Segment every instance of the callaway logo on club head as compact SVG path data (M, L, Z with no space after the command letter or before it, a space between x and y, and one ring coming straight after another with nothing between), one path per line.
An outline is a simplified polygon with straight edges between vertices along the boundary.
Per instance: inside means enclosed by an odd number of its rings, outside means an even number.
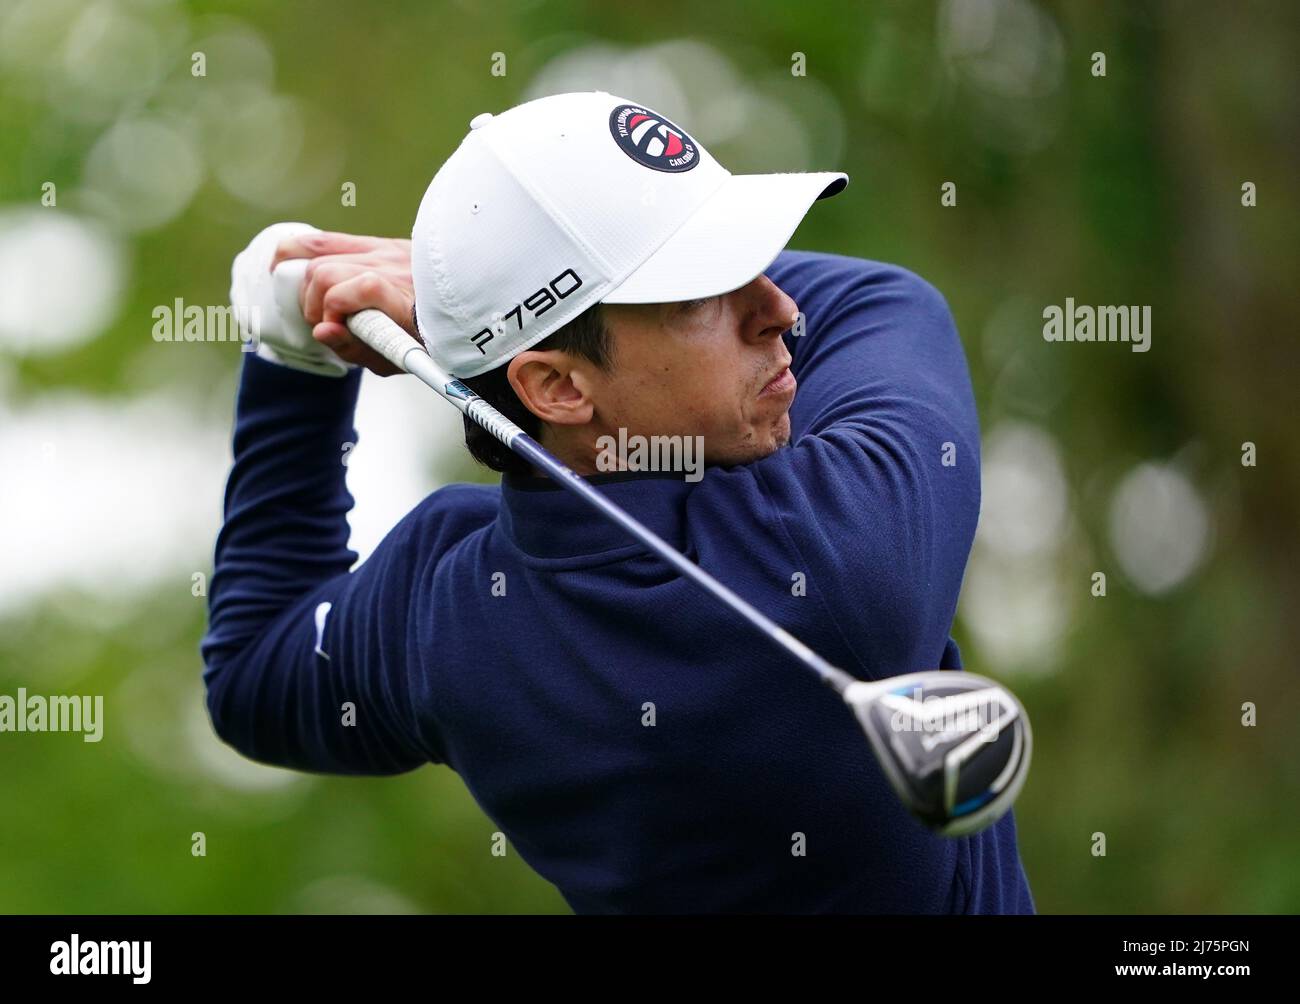
M638 105L620 105L613 110L610 117L610 130L619 147L630 157L643 166L663 172L678 173L692 169L699 161L699 152L692 139L680 128L656 113Z

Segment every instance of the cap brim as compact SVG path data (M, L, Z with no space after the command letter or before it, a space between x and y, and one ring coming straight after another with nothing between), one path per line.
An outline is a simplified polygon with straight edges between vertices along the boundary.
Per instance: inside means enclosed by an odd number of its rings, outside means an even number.
M646 303L683 301L722 294L744 286L764 271L784 248L813 203L842 191L849 178L842 172L733 175L654 253L601 301L611 303Z

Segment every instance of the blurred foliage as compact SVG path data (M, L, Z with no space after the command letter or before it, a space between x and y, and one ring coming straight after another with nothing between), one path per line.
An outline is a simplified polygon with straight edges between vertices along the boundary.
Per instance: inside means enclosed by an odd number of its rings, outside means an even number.
M835 205L814 209L793 245L897 262L922 274L945 294L963 333L985 430L1005 418L1040 422L1058 441L1081 545L1067 553L1066 577L1079 596L1059 660L1039 673L1004 674L959 619L954 631L971 669L1009 680L1029 708L1036 736L1035 764L1017 810L1022 856L1041 912L1293 912L1300 908L1300 764L1290 740L1295 719L1300 479L1294 385L1300 357L1295 336L1298 6L1288 3L787 3L783 1L645 4L199 1L175 5L121 2L119 8L169 25L165 83L121 109L165 108L189 87L189 38L234 17L263 36L274 58L274 89L324 110L332 126L304 139L307 161L338 159L335 179L301 204L250 205L208 176L186 209L163 226L128 237L133 269L124 304L101 336L56 354L9 357L20 399L67 387L108 398L135 393L149 310L159 302L224 303L232 254L273 219L304 218L323 228L404 236L428 181L479 111L509 108L556 57L598 44L633 48L686 37L725 55L743 78L772 100L809 111L811 163L786 164L778 131L761 154L682 120L731 170L846 169L854 182ZM184 768L201 713L197 646L206 613L183 572L153 596L96 619L74 604L53 604L0 623L0 692L104 693L112 717L98 747L71 735L0 735L0 910L16 912L241 912L402 908L438 912L565 912L561 897L517 858L488 854L492 826L451 771L431 767L394 779L302 778L260 787L222 784L219 772ZM1180 455L1213 505L1214 539L1204 565L1170 593L1147 597L1114 574L1107 599L1088 597L1088 575L1111 567L1103 490L1132 463ZM0 206L34 205L45 180L75 192L87 153L105 124L58 116L41 61L66 58L37 35L0 81ZM1043 343L1039 309L1072 295L1079 303L1151 304L1153 351ZM1005 66L984 59L1000 42L954 51L944 32L987 9L1000 9ZM201 402L239 363L223 346L208 345L201 366L178 373ZM994 336L997 316L1016 325L1014 354ZM1259 467L1242 468L1239 448L1247 439L1259 445ZM340 206L340 181L357 183L358 207ZM942 182L958 182L958 207L940 206ZM1241 727L1241 702L1257 702L1259 726ZM789 75L792 52L807 54L808 79ZM1257 183L1259 207L1241 207L1241 183ZM190 857L192 832L207 833L207 858ZM441 477L490 479L464 462ZM1108 54L1104 79L1088 72L1095 51ZM82 4L65 0L45 10L73 18ZM492 52L509 57L506 77L490 74ZM1093 833L1107 834L1107 857L1090 855Z

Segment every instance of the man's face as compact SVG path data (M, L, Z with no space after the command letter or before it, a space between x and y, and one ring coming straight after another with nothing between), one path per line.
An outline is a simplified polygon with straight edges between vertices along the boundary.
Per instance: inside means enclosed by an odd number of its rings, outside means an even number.
M636 305L606 304L602 309L612 335L614 366L608 374L592 367L576 377L594 404L593 437L626 428L628 436L702 436L705 464L735 465L764 457L790 441L789 409L797 387L788 367L791 357L780 336L793 325L798 309L794 301L763 275L742 288L698 302Z
M780 336L796 322L797 304L764 275L737 290L701 301L637 305L608 303L601 307L612 342L612 366L605 372L586 359L556 350L525 350L510 361L508 373L516 393L543 422L541 443L578 474L597 473L598 440L605 436L660 436L703 437L703 464L731 466L767 456L791 440L789 412L797 384L788 368L791 358Z

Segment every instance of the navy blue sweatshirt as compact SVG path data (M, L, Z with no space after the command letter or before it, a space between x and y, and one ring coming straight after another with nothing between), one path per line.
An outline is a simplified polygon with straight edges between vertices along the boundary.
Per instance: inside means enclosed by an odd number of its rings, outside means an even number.
M849 708L788 654L561 487L545 479L505 475L500 486L453 484L429 494L354 571L341 444L358 441L352 422L361 371L339 379L305 373L246 355L236 406L234 450L201 650L210 719L224 742L259 762L321 773L389 775L431 763L451 766L517 852L581 913L783 912L1033 913L1011 813L982 833L955 840L936 838L911 818L891 791ZM934 287L897 266L832 255L785 251L766 272L806 314L806 334L784 334L797 380L790 445L746 466L707 468L702 481L646 472L590 476L602 492L833 663L864 680L962 664L950 631L980 504L978 423L963 352L948 307ZM957 463L940 462L949 442Z

